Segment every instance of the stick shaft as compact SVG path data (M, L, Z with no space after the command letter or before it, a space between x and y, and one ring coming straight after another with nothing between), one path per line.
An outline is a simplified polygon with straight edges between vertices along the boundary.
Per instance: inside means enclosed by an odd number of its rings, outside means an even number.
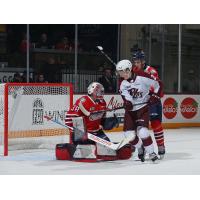
M121 142L116 144L113 143L109 141L103 139L99 137L94 135L95 134L87 133L87 135L88 139L89 139L95 142L105 146L114 150L117 150L119 146L121 147L120 144L121 146ZM66 128L69 128L70 130L74 130L74 127L69 126L61 123L58 121L53 119L48 116L44 116L44 118L62 126Z
M101 47L102 49L98 48L101 46L98 46L97 47L102 54L115 66L116 66L116 63L104 52L102 47Z

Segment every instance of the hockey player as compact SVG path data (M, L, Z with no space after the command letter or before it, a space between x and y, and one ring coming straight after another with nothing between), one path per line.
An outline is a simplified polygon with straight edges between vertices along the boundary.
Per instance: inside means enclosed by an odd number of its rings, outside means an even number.
M152 104L150 104L150 118L151 126L153 130L155 139L158 147L158 153L161 159L163 158L165 153L164 134L162 124L162 104L160 98L158 98L157 101ZM155 80L157 80L162 84L159 78L158 73L153 67L146 65L145 60L145 55L142 49L138 49L138 50L134 52L133 57L133 72L136 72L141 70L147 73ZM151 91L152 95L154 93L154 89L152 86ZM161 92L160 96L163 97L163 92Z
M82 161L85 160L91 162L91 160L98 160L96 159L107 160L126 159L130 158L132 153L130 145L124 146L120 150L116 151L108 148L102 145L96 144L92 141L87 138L87 132L105 140L110 141L107 135L104 133L103 128L109 130L115 127L118 122L115 117L111 118L111 121L107 122L104 117L106 113L106 103L103 97L104 95L104 88L101 84L97 82L92 82L88 87L88 94L81 97L76 101L72 109L68 111L66 115L65 122L67 126L74 127L74 131L72 133L71 144L66 145L67 152L71 155L69 156L71 160L77 159ZM63 155L59 148L58 152L61 152L61 156L56 157L61 157ZM78 157L76 152L80 152L79 153Z
M149 108L148 103L154 101L155 97L149 95L149 91L152 86L154 87L154 92L159 95L161 88L158 81L154 80L150 75L141 71L134 73L132 71L132 63L128 60L120 60L116 66L116 70L119 75L123 80L120 86L120 90L122 97L124 100L125 113L124 122L124 131L125 135L128 135L135 131L136 135L135 139L130 143L138 149L138 156L144 163L144 148L149 157L152 161L156 161L158 158L154 150L153 142L148 130L149 122Z
M78 99L75 103L72 109L66 114L66 118L65 121L66 125L73 126L73 124L72 120L77 117L82 117L84 125L85 131L92 133L106 140L110 141L109 139L103 131L102 128L101 121L103 118L105 114L105 112L101 112L96 114L90 114L93 112L99 111L106 110L106 103L103 97L104 95L104 88L101 83L96 82L94 82L89 85L88 90L88 95L85 95ZM80 141L77 143L94 143L91 141L86 140L84 141ZM75 142L76 144L76 141L72 141Z

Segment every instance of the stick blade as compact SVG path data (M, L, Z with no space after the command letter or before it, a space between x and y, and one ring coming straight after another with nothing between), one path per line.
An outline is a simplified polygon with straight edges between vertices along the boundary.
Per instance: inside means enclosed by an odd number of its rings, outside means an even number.
M130 141L134 140L135 137L136 136L131 134L129 135L122 140L119 144L117 150L121 148L130 142Z

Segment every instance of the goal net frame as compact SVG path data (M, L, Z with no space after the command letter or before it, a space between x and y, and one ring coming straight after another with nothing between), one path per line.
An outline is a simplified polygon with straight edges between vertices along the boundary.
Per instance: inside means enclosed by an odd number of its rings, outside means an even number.
M1 87L4 87L3 92L1 92L1 98L2 98L0 103L2 104L1 107L0 114L1 116L1 113L4 118L3 120L2 118L3 124L0 125L4 127L0 129L4 130L3 131L3 139L2 143L3 149L3 155L6 156L8 155L9 148L8 150L9 143L9 121L11 121L9 118L9 88L12 87L30 87L32 86L36 88L38 87L39 88L38 91L41 91L39 90L41 87L48 88L52 88L54 87L59 89L60 88L69 88L65 90L70 92L68 93L69 97L69 102L67 102L66 103L66 109L67 107L67 103L70 104L69 105L68 109L72 108L73 104L73 87L71 83L3 83L2 82ZM69 135L69 142L71 142L71 135ZM41 93L41 95L47 95L45 94ZM54 91L54 96L56 95ZM48 94L48 95L52 95L50 94L52 93ZM0 144L1 146L1 142L0 140ZM0 139L2 138L1 136ZM3 109L2 107L3 105Z

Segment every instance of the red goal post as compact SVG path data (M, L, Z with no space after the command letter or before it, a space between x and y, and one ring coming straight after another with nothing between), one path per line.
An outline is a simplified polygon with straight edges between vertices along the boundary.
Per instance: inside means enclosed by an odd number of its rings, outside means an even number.
M64 123L65 115L66 111L73 106L73 89L72 84L66 83L4 83L0 85L0 155L8 155L9 150L21 149L40 148L45 148L50 144L51 148L54 148L56 143L62 142L67 140L69 141L71 137L65 135L69 134L69 131L62 127L50 121L45 120L44 116L46 115L51 117L54 119Z

